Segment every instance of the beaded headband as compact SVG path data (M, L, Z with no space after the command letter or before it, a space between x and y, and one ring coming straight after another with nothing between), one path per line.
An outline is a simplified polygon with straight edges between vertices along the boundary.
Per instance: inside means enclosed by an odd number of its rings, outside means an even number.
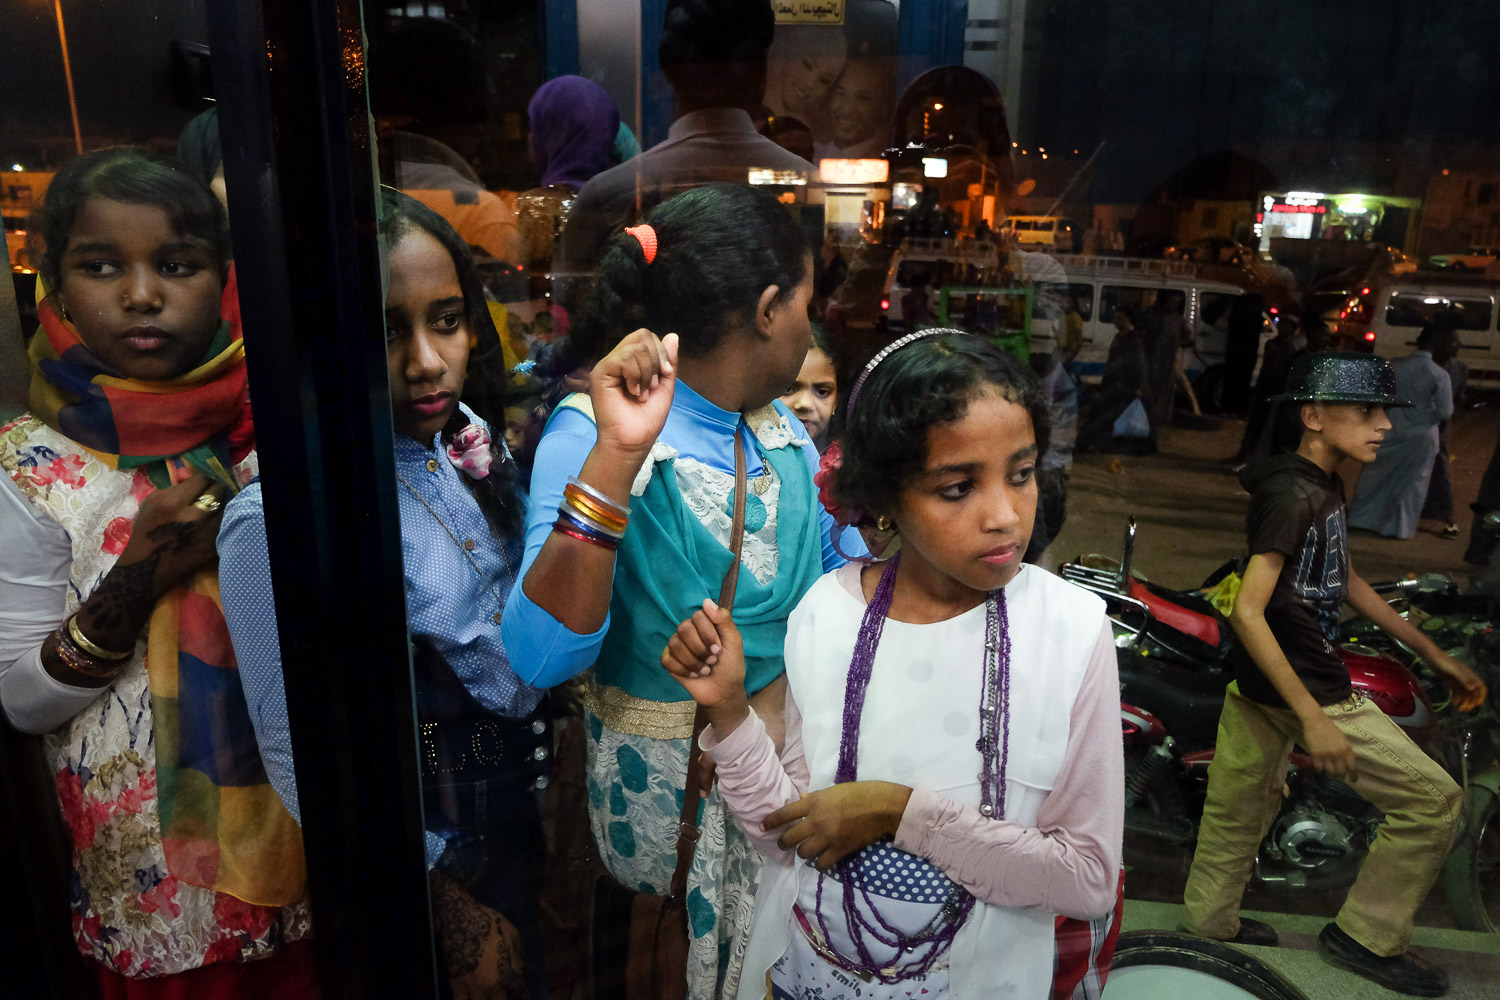
M932 336L963 333L963 331L950 328L930 328L905 335L890 344L877 353L866 365L851 390L846 412L852 415L857 400L866 381L881 362L900 349L917 340Z
M637 226L627 227L624 231L635 238L641 245L647 266L654 262L658 247L657 235L653 227L648 224L642 224Z

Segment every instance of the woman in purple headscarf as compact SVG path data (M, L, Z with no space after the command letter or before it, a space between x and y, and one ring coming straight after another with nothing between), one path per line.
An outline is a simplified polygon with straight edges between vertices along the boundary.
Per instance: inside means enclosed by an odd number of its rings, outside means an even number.
M525 264L536 274L550 269L556 239L564 227L574 195L592 176L616 164L615 145L621 122L616 106L603 87L581 76L569 75L550 80L539 88L528 105L530 157L540 176L541 186L518 195L516 208Z

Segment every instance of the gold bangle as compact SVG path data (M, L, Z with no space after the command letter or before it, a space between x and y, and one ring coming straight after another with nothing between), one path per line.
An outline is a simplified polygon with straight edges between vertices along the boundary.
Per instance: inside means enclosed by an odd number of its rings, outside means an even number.
M569 477L568 486L590 497L606 508L612 510L622 519L628 520L631 513L630 507L614 501L601 491L584 482L577 477Z
M116 652L105 649L97 645L84 636L77 623L77 614L69 618L67 624L69 636L81 651L94 658L112 661L120 661L128 659L135 651Z
M118 676L127 665L126 661L103 661L90 656L78 647L64 629L60 626L54 633L56 638L55 653L58 659L70 670L82 676L100 680L108 680Z

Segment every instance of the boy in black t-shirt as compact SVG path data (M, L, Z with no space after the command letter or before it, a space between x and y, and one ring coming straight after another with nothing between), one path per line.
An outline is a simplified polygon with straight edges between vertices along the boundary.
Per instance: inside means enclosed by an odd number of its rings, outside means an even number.
M1385 360L1364 354L1321 353L1298 360L1281 401L1300 405L1301 439L1297 451L1266 461L1251 476L1252 499L1247 520L1250 558L1230 621L1243 647L1222 713L1197 848L1185 893L1187 931L1243 944L1275 944L1275 930L1237 914L1256 850L1280 807L1289 754L1295 742L1307 750L1318 772L1353 786L1387 816L1338 916L1318 937L1323 959L1398 992L1437 997L1447 990L1446 973L1406 950L1416 909L1435 880L1457 827L1461 789L1377 707L1355 692L1335 647L1340 609L1345 602L1409 647L1448 682L1459 710L1476 708L1488 693L1480 679L1403 619L1354 572L1349 562L1342 483L1334 471L1344 459L1371 463L1390 424L1384 409L1406 404L1396 398L1394 375Z

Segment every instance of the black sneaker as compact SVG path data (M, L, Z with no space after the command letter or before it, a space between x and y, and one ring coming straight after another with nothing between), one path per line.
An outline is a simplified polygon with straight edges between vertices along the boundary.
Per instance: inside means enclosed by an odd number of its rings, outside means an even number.
M1414 996L1435 997L1444 995L1448 989L1448 976L1443 970L1427 960L1409 952L1389 957L1378 956L1360 944L1335 924L1328 923L1318 937L1318 952L1321 958L1330 965L1358 975L1393 991Z
M1266 923L1249 918L1240 917L1240 930L1233 937L1226 939L1209 939L1220 940L1224 943L1231 944L1273 947L1278 944L1279 938L1277 931ZM1184 926L1179 925L1179 930L1200 937L1208 936L1191 932Z

